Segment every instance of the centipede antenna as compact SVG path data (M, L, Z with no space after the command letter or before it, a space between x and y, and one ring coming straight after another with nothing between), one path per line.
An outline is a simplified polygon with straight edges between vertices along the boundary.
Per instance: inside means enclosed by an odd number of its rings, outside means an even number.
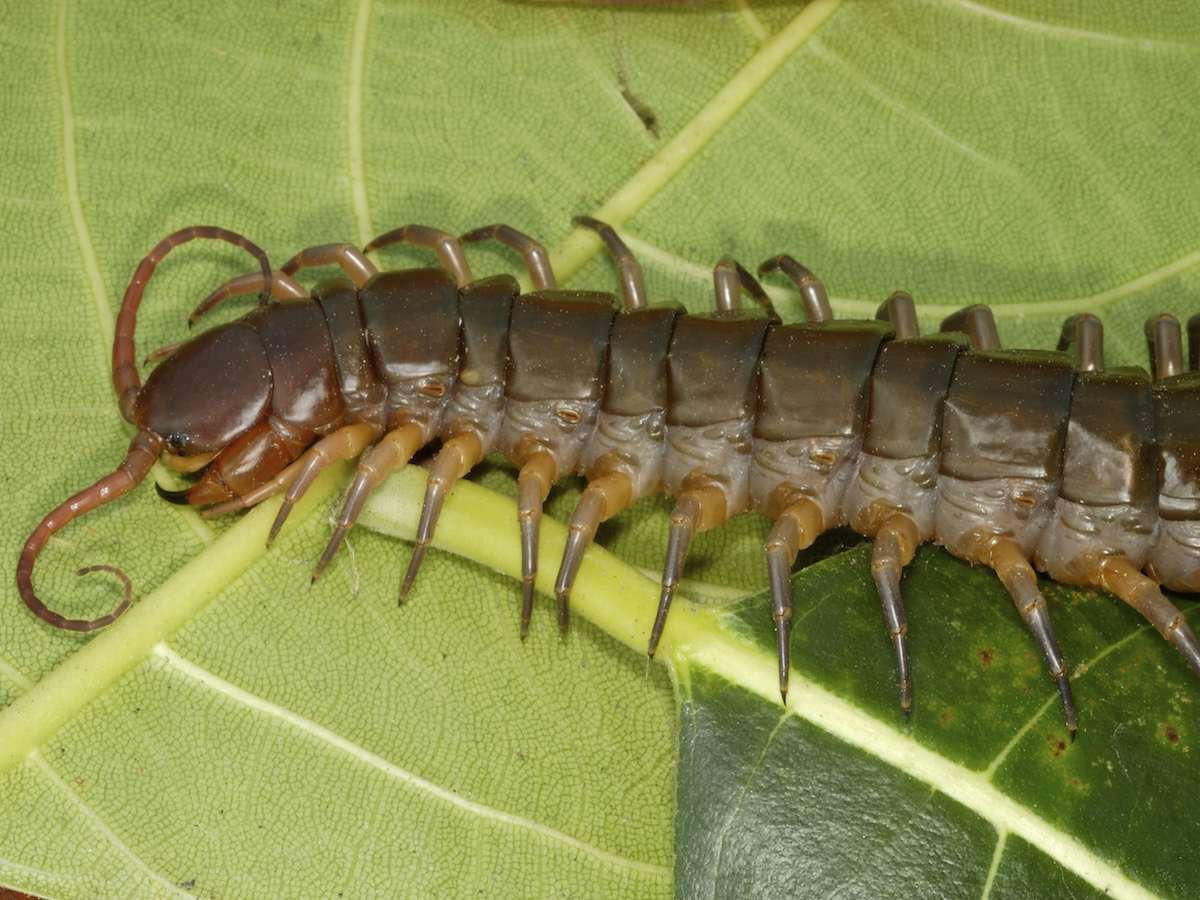
M997 350L1001 347L994 316L990 308L981 304L976 304L964 308L945 318L941 324L940 331L945 332L963 332L967 334L973 348L978 351Z
M557 286L556 278L550 266L548 254L544 246L533 238L507 225L498 223L473 230L458 237L462 243L475 243L487 240L495 240L504 245L521 253L528 273L535 290L554 290Z
M140 431L133 439L127 456L115 471L66 501L46 516L24 545L18 561L16 576L19 593L30 611L53 626L70 631L88 632L111 624L128 609L132 601L132 589L130 581L121 570L108 566L95 566L79 570L80 575L101 571L116 575L125 585L125 597L111 613L91 620L68 619L48 608L37 595L32 584L32 573L37 557L50 538L74 519L129 492L147 476L163 446L164 440L153 432Z
M1064 352L1073 344L1077 344L1078 372L1104 372L1103 325L1097 317L1088 313L1081 313L1070 317L1064 321L1057 349Z
M173 248L198 238L221 240L243 248L260 262L264 288L261 303L265 304L273 288L270 262L265 252L240 234L215 226L192 226L175 232L160 241L140 263L126 290L118 316L114 335L112 380L122 415L129 423L134 424L134 405L141 387L141 382L136 363L137 356L134 338L137 315L146 285L160 262Z
M1182 354L1182 336L1178 320L1170 314L1159 314L1148 319L1144 329L1155 380L1174 376L1183 373Z
M574 225L595 231L603 241L617 265L623 299L626 311L648 307L647 296L642 267L625 244L610 225L588 216L577 216L572 219Z
M392 230L375 238L363 248L362 253L366 254L382 248L400 243L407 243L433 250L442 266L453 274L459 287L463 287L474 280L468 263L458 238L447 232L429 226L410 224Z
M920 336L920 332L913 299L907 292L897 291L890 296L879 308L876 314L878 320L890 322L894 328L896 340Z

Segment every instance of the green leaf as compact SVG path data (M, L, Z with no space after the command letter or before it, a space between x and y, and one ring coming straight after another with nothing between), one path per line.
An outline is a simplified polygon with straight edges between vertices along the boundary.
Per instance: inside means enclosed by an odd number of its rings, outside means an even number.
M120 596L110 577L73 578L80 565L117 564L145 597L123 621L94 637L57 632L27 614L9 580L0 618L0 883L50 897L459 895L524 896L804 895L1003 896L1059 891L1194 897L1196 682L1176 652L1110 596L1045 585L1080 705L1080 739L1068 747L1033 639L992 577L926 548L904 582L918 699L908 726L897 711L892 657L861 548L799 574L791 713L777 705L761 551L767 522L755 513L699 537L689 557L690 599L751 595L729 608L678 602L662 648L678 683L643 654L655 587L633 568L661 568L669 502L645 501L605 526L574 601L578 613L563 643L544 594L526 642L515 636L519 585L467 556L510 573L517 569L512 504L465 486L408 603L393 601L408 553L421 472L391 478L348 548L311 589L308 575L330 532L325 511L346 477L332 472L271 551L261 537L272 510L212 521L160 502L148 485L68 526L41 555L34 583L58 611L97 616ZM138 260L166 233L191 224L224 224L261 243L278 263L306 245L368 238L409 221L457 231L501 220L546 240L569 287L612 289L614 269L569 219L586 212L619 224L646 267L651 296L706 308L711 264L730 251L748 265L787 249L825 279L840 315L868 315L894 289L913 292L926 327L970 301L994 305L1006 346L1053 346L1062 317L1088 308L1105 318L1109 364L1143 362L1142 320L1151 312L1195 313L1200 176L1194 96L1197 36L1190 5L1095 3L1067 14L1030 3L842 3L645 7L461 2L218 4L186 8L61 3L12 5L0 27L5 58L3 199L9 281L0 336L7 390L0 409L8 510L0 528L10 561L46 511L114 469L130 436L114 405L108 369L115 309ZM137 329L140 353L181 339L187 312L216 284L251 267L238 251L198 242L173 252L152 280ZM478 273L515 269L512 254L482 247L470 253ZM512 496L512 469L490 463L476 480ZM572 482L551 494L548 513L568 517L580 488ZM401 248L384 255L393 267L428 264L427 252ZM541 575L552 578L554 527L547 522ZM795 298L779 293L785 317L798 317Z

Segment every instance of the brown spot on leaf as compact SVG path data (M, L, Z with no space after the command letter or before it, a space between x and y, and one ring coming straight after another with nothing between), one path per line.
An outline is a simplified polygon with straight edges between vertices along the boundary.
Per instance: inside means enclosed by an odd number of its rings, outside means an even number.
M978 651L976 655L980 662L982 668L986 670L988 668L994 657L994 650L991 648L983 648Z
M950 708L940 715L940 720L943 725L948 725L953 719L955 714L953 708Z
M1167 740L1172 744L1178 743L1179 737L1178 732L1174 726L1167 726L1165 731Z
M1051 754L1057 758L1061 758L1066 751L1067 747L1067 743L1057 734L1052 733L1047 735L1047 741Z

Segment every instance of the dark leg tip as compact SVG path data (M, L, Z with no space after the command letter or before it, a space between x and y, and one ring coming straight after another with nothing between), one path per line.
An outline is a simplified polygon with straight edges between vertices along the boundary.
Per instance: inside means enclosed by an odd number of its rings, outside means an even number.
M157 492L161 498L171 503L178 505L190 505L187 496L190 489L185 489L177 491L166 490L160 485L156 483L155 486Z

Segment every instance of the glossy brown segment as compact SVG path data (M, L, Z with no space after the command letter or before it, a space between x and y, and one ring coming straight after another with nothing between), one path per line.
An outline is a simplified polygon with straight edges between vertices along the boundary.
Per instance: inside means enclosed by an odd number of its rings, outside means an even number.
M206 454L223 449L266 416L272 397L272 376L270 362L253 326L243 320L218 327L184 344L150 374L144 389L139 392L132 406L133 421L146 430L161 436L169 450L180 455ZM184 397L189 398L186 404L179 401Z
M1200 435L1196 429L1200 418L1200 371L1154 381L1152 393L1154 408L1155 431L1160 459L1160 513L1163 518L1183 520L1200 519Z
M1055 482L1061 475L1061 456L1075 371L1065 354L1034 351L996 351L964 355L958 361L944 408L940 473L971 481L1013 476Z
M509 359L505 393L511 400L536 401L551 399L572 400L598 400L602 398L609 331L615 312L612 296L595 292L553 292L548 291L524 295L516 299L513 306L509 331Z
M320 305L310 300L293 300L274 303L255 311L242 320L256 331L271 368L271 414L299 429L321 434L341 425L344 410L334 349L327 322Z
M1065 443L1060 496L1069 501L1084 503L1092 506L1117 505L1133 510L1156 504L1158 488L1158 457L1150 379L1142 369L1122 368L1096 372L1081 372L1074 382Z
M397 417L409 417L428 414L446 396L457 373L459 333L458 318L458 295L454 278L442 268L379 273L360 291L359 300L368 347L375 370L387 389L388 422L398 422ZM446 393L435 393L439 384Z
M937 540L957 556L994 568L1041 648L1046 665L1058 688L1068 731L1075 735L1076 714L1061 651L1030 562L1040 535L1054 514L1063 462L1063 446L1075 372L1066 354L1030 351L991 351L965 354L959 359L945 404L935 523Z
M602 411L620 416L638 416L657 410L665 410L668 402L668 378L665 364L679 309L658 307L630 311L620 314L614 319L609 337L607 374L602 401Z
M339 388L344 406L346 420L370 422L382 430L386 420L386 390L373 365L365 337L365 327L359 307L358 291L352 282L344 278L330 278L320 282L313 288L313 297L320 304L330 336L337 374Z
M892 330L883 323L867 322L844 323L830 322L818 327L802 325L774 327L767 333L760 357L754 434L756 439L778 441L809 437L861 435L867 404L867 387L881 342Z
M476 281L459 291L460 351L458 379L452 393L442 434L445 443L431 467L411 561L400 588L398 602L403 604L413 586L427 548L432 540L443 504L456 479L461 478L498 445L504 410L504 383L508 361L508 327L513 302L519 291L517 281L506 274Z
M667 421L669 425L697 427L729 420L746 419L753 415L756 405L756 373L759 354L769 322L764 311L752 308L700 316L683 316L676 321L667 362L668 388Z
M863 452L890 459L931 458L937 454L941 442L943 405L957 359L964 346L952 335L935 335L885 343L881 348L871 378L863 445Z

